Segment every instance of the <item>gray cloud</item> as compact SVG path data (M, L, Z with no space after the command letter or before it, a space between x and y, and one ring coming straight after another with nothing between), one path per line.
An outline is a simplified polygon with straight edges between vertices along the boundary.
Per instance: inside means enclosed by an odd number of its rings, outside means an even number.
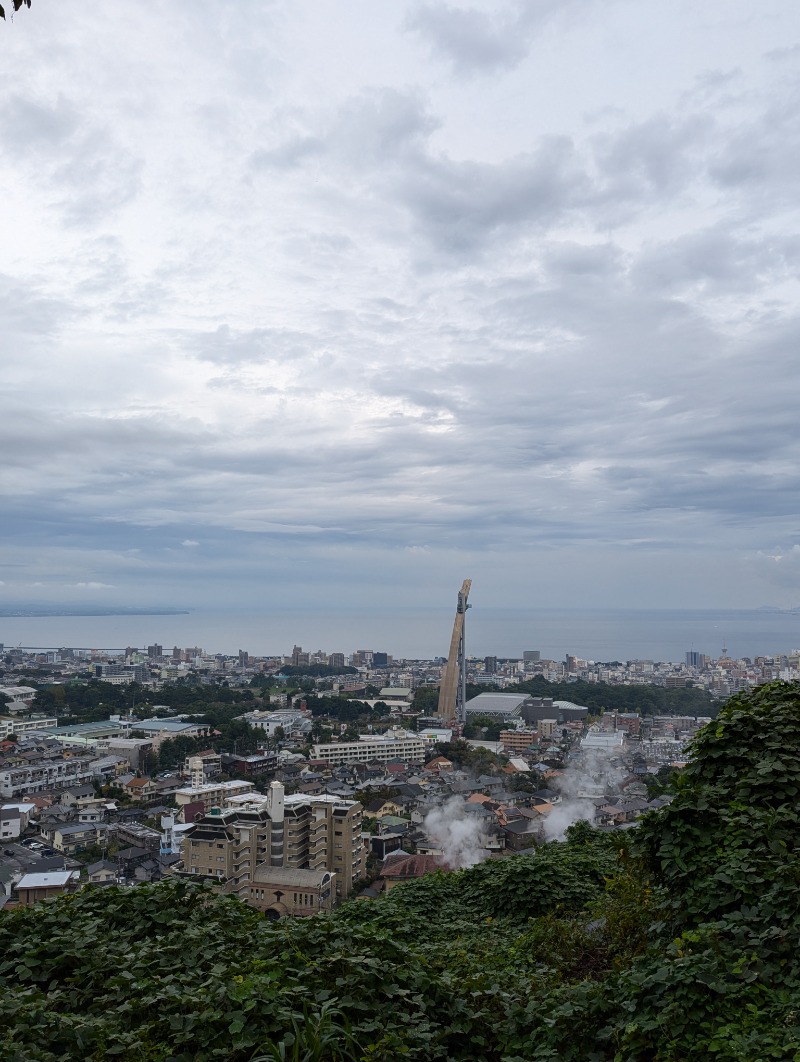
M31 99L12 93L0 110L0 130L7 150L11 149L23 161L25 183L41 185L52 182L61 195L57 201L65 223L79 225L96 222L132 199L139 189L142 161L121 145L105 125L85 122L76 103L59 93L55 101Z
M406 29L427 44L433 53L445 59L459 75L486 73L516 68L527 56L534 38L550 20L586 6L585 0L517 0L478 8L459 6L443 3L417 3L406 16Z
M324 588L363 603L366 587L399 588L409 604L473 570L501 601L546 594L550 602L625 592L625 603L638 603L657 586L691 604L712 596L763 603L782 564L753 557L792 554L797 527L797 224L792 191L798 151L797 92L792 64L760 59L763 42L720 56L699 15L685 29L707 42L679 74L667 55L634 101L615 95L617 63L641 47L629 6L613 4L606 41L591 41L596 71L583 71L588 38L576 19L593 5L518 4L474 9L407 4L399 14L304 14L287 5L249 8L250 28L208 4L202 27L182 9L163 11L159 43L124 16L131 65L124 78L112 62L120 15L74 15L74 35L61 40L57 71L12 48L10 77L34 70L30 92L7 97L0 112L9 235L0 254L0 345L4 352L0 418L6 594L37 581L54 593L161 596L263 601L262 577L282 602ZM553 77L551 113L537 114L538 45L545 35L564 65ZM90 92L67 93L65 72L83 64ZM421 39L450 64L417 64ZM468 81L463 74L509 72L509 77ZM282 57L259 71L258 55Z
M73 135L79 124L79 114L75 108L61 93L53 104L32 100L19 93L13 93L5 98L0 110L0 128L5 149L18 153L61 147Z

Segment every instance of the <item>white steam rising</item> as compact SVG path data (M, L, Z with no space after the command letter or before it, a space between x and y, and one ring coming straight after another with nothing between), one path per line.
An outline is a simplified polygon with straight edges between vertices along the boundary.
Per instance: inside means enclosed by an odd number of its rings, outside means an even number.
M455 870L470 867L486 859L486 838L476 817L465 810L464 801L454 795L442 805L430 811L423 820L423 828L432 843L442 850L441 863Z
M564 839L567 829L579 821L593 822L595 815L595 805L589 800L570 799L556 805L553 809L545 818L543 824L543 830L544 836L547 841Z
M608 788L613 785L617 775L616 760L619 750L596 748L581 752L579 758L567 765L559 779L559 785L562 795L562 802L556 804L543 823L543 832L546 840L563 840L568 827L580 821L593 822L595 817L595 799L604 797Z

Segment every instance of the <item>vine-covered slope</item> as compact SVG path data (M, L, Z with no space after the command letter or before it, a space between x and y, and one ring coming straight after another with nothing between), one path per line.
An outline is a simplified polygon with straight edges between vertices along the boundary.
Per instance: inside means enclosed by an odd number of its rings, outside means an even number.
M176 881L128 890L97 889L0 916L0 1057L16 1062L115 1058L140 1062L272 1059L486 1059L498 1062L707 1062L800 1061L800 877L798 795L800 791L800 689L776 683L730 701L699 737L673 803L627 833L602 834L579 825L564 844L547 844L535 853L405 884L380 901L353 901L331 916L274 925L233 899L222 899L199 887Z

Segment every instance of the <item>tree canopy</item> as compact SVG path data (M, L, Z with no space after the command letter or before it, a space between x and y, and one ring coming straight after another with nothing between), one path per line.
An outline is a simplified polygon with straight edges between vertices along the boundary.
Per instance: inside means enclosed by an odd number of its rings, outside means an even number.
M695 687L669 688L652 685L616 685L583 681L552 683L540 675L508 688L503 692L515 691L526 692L534 696L551 697L558 700L567 700L588 707L596 712L607 710L639 713L644 715L661 714L676 714L697 715L715 717L720 705L703 689Z
M30 9L31 5L31 0L12 0L13 6L13 10L16 14L23 6L23 5ZM5 20L6 16L4 6L0 3L0 18Z

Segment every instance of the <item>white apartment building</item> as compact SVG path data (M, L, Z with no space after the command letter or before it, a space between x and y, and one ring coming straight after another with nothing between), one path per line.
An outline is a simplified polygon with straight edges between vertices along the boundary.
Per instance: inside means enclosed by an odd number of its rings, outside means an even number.
M38 730L52 730L57 724L57 718L43 718L25 719L0 716L0 741L13 734L18 737L29 734Z
M333 742L325 744L320 743L313 746L313 758L326 760L334 766L375 761L381 763L396 761L408 763L424 763L425 753L425 742L422 737L400 728L393 728L385 735L362 735L358 741L350 742Z

